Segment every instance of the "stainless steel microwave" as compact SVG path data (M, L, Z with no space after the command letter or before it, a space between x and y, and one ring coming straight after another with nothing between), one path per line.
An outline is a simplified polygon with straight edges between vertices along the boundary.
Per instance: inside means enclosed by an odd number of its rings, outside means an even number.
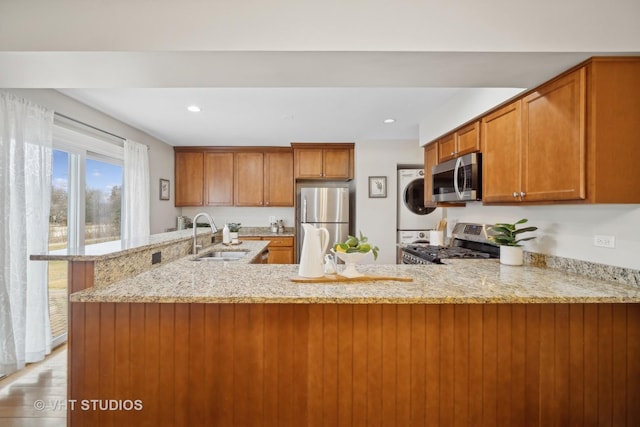
M470 201L481 200L482 183L481 182L481 174L482 166L480 153L471 153L445 162L434 166L432 170L433 194L432 200L436 202L447 202Z

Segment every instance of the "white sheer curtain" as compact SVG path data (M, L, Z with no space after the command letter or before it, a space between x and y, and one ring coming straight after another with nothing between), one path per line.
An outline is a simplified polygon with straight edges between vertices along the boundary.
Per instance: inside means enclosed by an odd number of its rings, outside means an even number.
M0 92L0 374L8 374L24 367L25 363L40 361L51 351L51 332L49 320L47 274L48 263L41 261L29 261L29 255L48 251L48 230L51 193L53 112L9 93Z
M135 240L149 236L150 230L150 196L149 173L148 146L127 139L124 144L124 162L122 228L122 238L125 240Z

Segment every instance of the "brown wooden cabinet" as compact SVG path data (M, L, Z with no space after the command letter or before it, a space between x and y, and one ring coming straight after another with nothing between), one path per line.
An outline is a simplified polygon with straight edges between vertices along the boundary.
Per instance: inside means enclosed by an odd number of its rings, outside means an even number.
M295 256L294 251L294 237L263 237L263 240L270 240L268 264L293 264Z
M424 189L424 204L428 207L433 207L437 206L437 203L432 201L433 188L432 173L431 173L433 166L438 165L438 155L439 143L432 143L424 147L424 164L425 178Z
M294 238L290 236L246 236L241 238L244 240L257 240L270 241L268 249L269 253L267 263L270 264L293 264L295 259L294 244Z
M483 201L488 203L495 202L528 202L578 200L585 198L585 140L584 136L585 100L585 69L580 69L539 88L531 94L488 115L482 119L483 163Z
M204 152L204 193L205 197L204 204L211 206L234 206L234 152Z
M350 143L330 144L298 143L291 143L294 150L294 157L295 179L353 179L354 144Z
M293 155L290 149L285 150L256 152L236 152L235 183L235 190L236 206L293 206L294 200Z
M522 177L520 199L526 201L543 201L580 200L585 198L586 188L585 128L586 106L586 69L582 68L539 88L522 99Z
M264 206L264 152L237 152L235 156L234 193L236 206Z
M470 153L480 151L480 121L476 121L442 138L438 142L438 163L439 163Z
M524 95L508 105L492 111L482 119L483 191L483 203L559 202L582 203L640 203L640 195L635 186L640 180L640 146L637 142L638 120L640 109L640 57L607 57L590 59Z
M203 161L204 155L202 151L175 151L175 206L203 206L204 165Z
M265 152L264 165L264 198L266 206L294 206L294 194L293 153L290 151L282 152Z
M175 147L176 206L294 206L293 151L288 147Z
M482 160L483 164L482 177L483 192L482 196L483 202L516 201L521 187L521 104L519 100L490 114L482 119Z

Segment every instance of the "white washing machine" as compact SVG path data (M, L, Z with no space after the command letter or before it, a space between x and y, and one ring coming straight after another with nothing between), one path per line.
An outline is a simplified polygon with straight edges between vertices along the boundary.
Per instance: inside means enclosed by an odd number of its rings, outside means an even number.
M424 206L424 169L398 169L398 197L397 230L427 230L435 228L442 217L442 210L439 208L428 208Z

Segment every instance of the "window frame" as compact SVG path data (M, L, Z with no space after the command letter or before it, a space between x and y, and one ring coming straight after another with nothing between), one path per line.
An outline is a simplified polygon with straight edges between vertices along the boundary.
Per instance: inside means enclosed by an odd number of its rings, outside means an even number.
M124 150L121 139L119 144L114 137L102 137L96 134L96 131L88 127L84 129L79 125L70 126L65 120L59 121L56 115L56 120L54 120L52 149L69 153L68 188L68 215L67 219L68 233L68 240L67 245L69 249L76 249L85 246L86 194L86 163L88 159L119 165L124 169ZM124 191L124 175L121 183ZM122 241L122 229L120 239Z

